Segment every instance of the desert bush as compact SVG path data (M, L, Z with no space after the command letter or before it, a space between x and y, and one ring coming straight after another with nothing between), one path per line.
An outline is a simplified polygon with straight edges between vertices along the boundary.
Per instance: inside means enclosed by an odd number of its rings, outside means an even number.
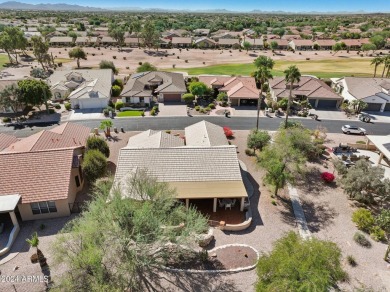
M390 210L386 209L384 209L376 216L375 221L377 225L378 226L382 229L389 234L390 234Z
M385 241L386 239L386 234L384 230L383 230L378 226L373 226L370 231L370 235L373 240L378 241Z
M61 105L59 104L57 104L53 107L55 107L55 109L61 109Z
M231 128L227 127L223 127L224 132L226 137L228 138L232 138L234 135L233 130L232 132Z
M88 137L86 145L87 151L92 150L97 150L101 152L104 156L108 158L110 154L110 151L109 146L106 141L101 138L97 136L91 136L89 137Z
M254 150L261 150L267 145L268 145L271 139L271 137L267 131L262 131L254 129L250 132L250 133L247 138L247 147Z
M254 156L255 154L256 153L252 150L254 149L249 149L248 147L245 151L245 154L248 156Z
M118 73L118 70L112 61L104 60L102 60L99 64L99 68L102 69L111 69L115 75L116 74Z
M278 102L277 103L278 108L282 108L281 109L285 110L287 109L288 99L289 98L284 98Z
M112 85L116 85L119 86L122 90L124 85L123 83L123 80L119 79L115 79Z
M11 122L11 118L9 117L5 117L2 119L3 123L7 123Z
M195 106L195 110L198 111L200 111L200 106Z
M113 56L113 59L116 59L116 56Z
M116 85L113 85L112 88L112 96L114 97L118 97L120 95L121 91L122 91L120 86Z
M357 263L355 259L352 255L348 255L347 257L347 261L349 265L353 267L357 266Z
M215 104L213 103L211 103L207 106L211 109L215 109Z
M321 177L325 182L329 183L334 181L335 177L332 173L327 172L323 172L321 175Z
M369 248L371 247L371 244L369 240L360 232L356 232L353 237L354 241L358 244L364 247Z
M187 93L183 95L183 99L186 104L190 104L194 101L194 97L195 98L193 94L189 93Z
M357 209L352 215L352 220L360 230L364 231L369 232L374 225L375 224L375 220L372 214L369 210L362 208Z
M210 110L211 112L211 109L208 105L205 109L205 111L209 112Z
M103 153L98 150L93 149L86 152L82 165L83 172L88 180L93 183L94 182L99 178L103 177L105 175L107 167L107 160Z
M66 110L70 111L71 109L71 103L65 103L64 105Z

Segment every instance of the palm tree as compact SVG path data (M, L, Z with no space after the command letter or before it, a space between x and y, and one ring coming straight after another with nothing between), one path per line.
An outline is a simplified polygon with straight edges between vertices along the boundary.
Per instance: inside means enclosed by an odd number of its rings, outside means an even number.
M100 125L100 129L104 130L105 135L108 137L110 136L110 129L113 125L112 121L110 120L103 120Z
M260 67L258 70L253 73L253 75L258 83L260 84L260 90L258 102L257 107L257 115L256 130L260 129L259 128L259 120L260 106L263 101L263 88L264 84L268 83L269 79L271 79L274 77L273 76L270 69L264 66L265 67Z
M385 75L385 72L387 68L386 77L386 78L389 77L390 71L390 56L385 56L387 57L383 57L383 60L384 66L382 74L382 79Z
M256 128L258 131L259 125L259 119L260 107L263 100L263 88L264 84L268 83L269 79L273 78L271 71L274 65L274 61L270 58L265 56L261 56L256 59L255 59L254 63L258 70L252 73L252 76L255 77L257 83L260 84L260 91L259 98L257 106L257 117Z
M372 65L374 65L374 77L376 77L377 67L384 62L384 58L380 57L376 57L372 59L371 64Z
M292 94L293 84L300 81L301 74L299 70L295 65L290 65L284 72L285 76L286 86L289 82L290 86L289 95L287 106L285 124L285 128L289 127L288 126L288 117L290 109L291 103Z
M39 239L37 233L38 232L34 232L31 237L31 239L26 239L26 242L28 242L30 246L36 248L37 253L38 251Z

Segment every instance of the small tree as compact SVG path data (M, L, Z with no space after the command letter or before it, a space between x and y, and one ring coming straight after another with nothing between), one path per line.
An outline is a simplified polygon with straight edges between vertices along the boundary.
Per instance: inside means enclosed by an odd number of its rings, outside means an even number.
M355 100L357 99L353 100L350 104L350 105L354 110L356 114L359 114L363 109L367 108L368 104L362 100Z
M189 90L194 96L201 97L207 92L208 88L206 84L202 82L191 82L189 86Z
M78 47L75 48L69 51L69 57L75 59L76 59L77 63L77 67L80 68L80 59L82 59L87 60L87 56L85 52L82 48Z
M99 64L99 68L102 69L112 69L112 70L114 74L118 74L118 69L117 69L112 61L102 60Z
M107 160L104 154L98 150L93 149L88 151L87 151L84 157L82 164L83 173L84 173L86 178L92 183L96 181L97 179L102 177L106 174L107 166Z
M259 150L261 151L265 146L267 146L271 139L271 137L267 131L260 131L255 129L254 128L248 136L247 141L247 147L254 150L254 151Z
M374 52L377 48L375 44L364 44L361 46L361 50L367 53L366 54L366 56L371 49Z
M333 45L332 49L334 52L334 54L332 55L334 55L339 51L343 49L342 44L340 43L335 43L337 44Z
M137 68L137 71L138 73L152 71L157 71L157 68L149 63L150 62L146 62L144 63Z
M302 240L295 232L290 232L277 241L271 253L262 255L257 264L257 269L258 281L256 284L256 291L328 291L337 284L337 282L346 279L347 275L342 269L341 260L342 253L335 243L328 241L324 241L314 238L310 240Z
M243 45L243 47L247 52L248 54L248 52L251 47L251 43L247 41L244 41L242 45Z
M219 94L218 92L217 99L219 101L227 101L228 99L228 97L226 93L224 92L220 92Z
M275 41L271 41L270 46L271 50L274 51L278 48L278 43Z
M92 150L98 150L102 153L108 158L110 154L110 150L109 146L106 141L99 137L95 136L91 136L89 137L88 137L86 146L87 150L87 151Z
M111 136L110 134L110 130L113 125L113 122L110 120L103 120L102 122L101 120L100 129L103 130L104 130L104 132L107 137Z
M118 97L120 95L121 91L122 91L120 86L116 85L113 85L112 88L112 96L114 97Z
M39 240L37 232L34 232L31 237L31 239L26 239L26 241L31 247L36 249L36 253L38 253L38 250Z
M51 99L52 95L50 88L47 83L41 80L31 79L18 80L18 86L21 100L24 104L28 104L32 106L40 106L41 104L45 104L47 112L49 113L48 103L47 102Z

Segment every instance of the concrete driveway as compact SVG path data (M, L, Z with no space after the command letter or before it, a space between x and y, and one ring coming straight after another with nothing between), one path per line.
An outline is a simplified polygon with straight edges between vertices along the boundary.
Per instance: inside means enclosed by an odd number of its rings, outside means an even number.
M78 110L73 110L68 119L69 121L72 120L80 120L99 119L103 119L104 117L103 113L102 112L103 109L76 109Z
M159 111L158 115L159 117L170 116L187 116L186 105L182 103L159 103Z
M235 116L250 117L257 117L257 107L255 106L235 106L237 107L232 107L233 113L231 114ZM265 116L261 113L264 111L260 111L260 116Z

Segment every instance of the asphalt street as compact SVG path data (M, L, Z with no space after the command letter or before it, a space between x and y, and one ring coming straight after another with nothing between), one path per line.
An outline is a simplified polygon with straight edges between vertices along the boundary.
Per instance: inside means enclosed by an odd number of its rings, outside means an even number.
M235 130L249 130L255 128L256 124L256 117L230 117L230 118L215 116L203 116L201 117L157 117L113 119L114 127L122 128L126 131L142 131L150 129L157 130L182 130L186 127L199 121L205 120L221 126L227 126ZM291 118L291 120L296 120L302 122L302 124L311 129L315 129L319 126L326 127L329 133L341 133L341 127L346 124L354 125L365 128L368 134L375 135L390 135L390 123L365 123L358 121L351 122L343 120L322 120L317 121L310 119L297 119ZM57 124L52 125L40 123L42 124L27 125L23 128L11 126L0 126L0 132L11 134L20 137L28 136L36 132L56 126ZM276 130L284 120L284 118L275 118L261 117L259 123L259 128L266 130ZM81 120L72 122L81 124L91 128L98 128L100 124L101 120Z

